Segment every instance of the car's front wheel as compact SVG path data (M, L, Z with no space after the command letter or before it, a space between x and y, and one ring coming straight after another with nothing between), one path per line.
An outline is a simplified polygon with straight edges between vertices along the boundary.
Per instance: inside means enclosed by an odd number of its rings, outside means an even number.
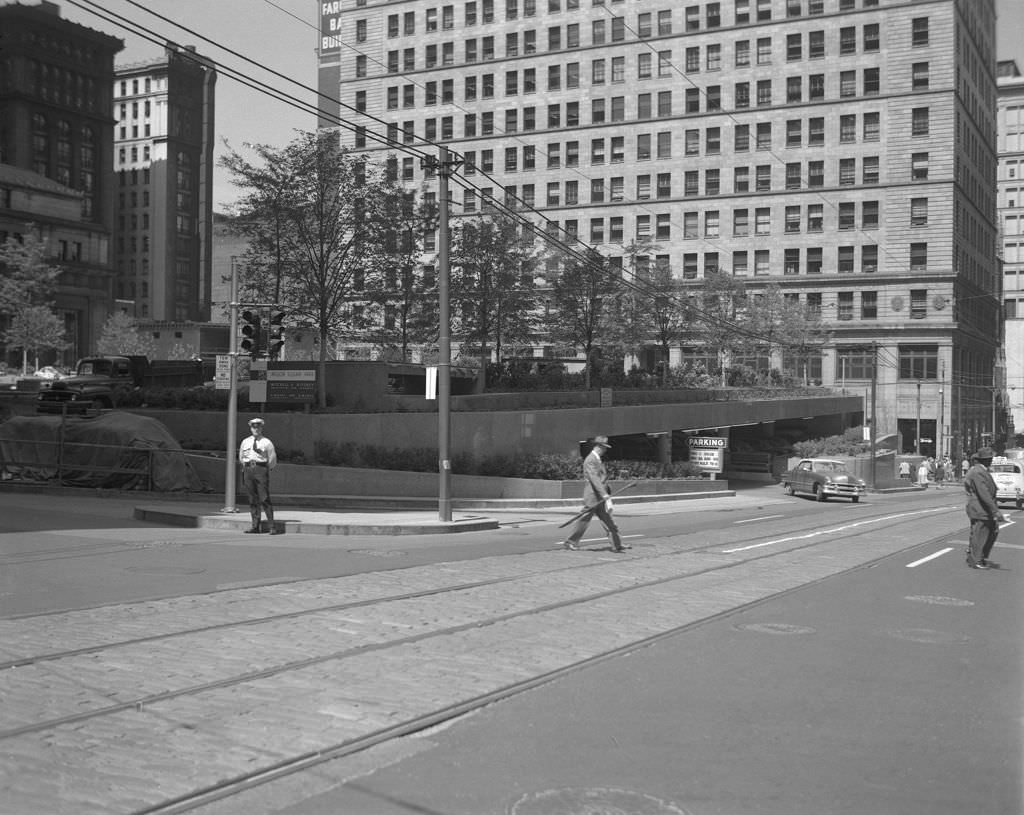
M857 495L853 496L852 497L852 503L858 503L860 499L860 496L855 496Z
M823 502L826 500L826 496L820 484L815 484L813 490L815 499L819 502Z
M787 483L783 486L787 495L792 496L796 493L791 483Z

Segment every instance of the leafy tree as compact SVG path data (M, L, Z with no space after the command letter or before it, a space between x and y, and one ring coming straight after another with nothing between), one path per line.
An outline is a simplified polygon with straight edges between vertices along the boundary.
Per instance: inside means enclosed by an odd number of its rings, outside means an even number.
M689 333L692 327L692 313L684 299L684 290L680 281L673 275L670 266L655 266L646 284L643 313L650 337L654 339L661 351L662 365L661 370L662 384L667 385L670 363L670 348L674 345L678 345Z
M538 260L532 248L522 239L516 222L510 218L493 216L459 222L451 229L451 296L453 323L453 333L480 347L481 370L486 370L490 355L488 343L492 342L500 362L503 346L529 341L535 328L537 296L534 280Z
M588 251L585 256L567 259L559 276L552 284L552 296L557 315L555 323L551 328L551 337L583 350L586 360L584 380L586 389L590 389L592 365L596 351L604 340L614 334L615 301L623 289L622 279L609 267L608 260L595 251Z
M22 352L22 374L28 374L28 359L30 355L34 357L35 370L39 367L39 352L50 350L60 350L68 346L65 337L65 328L62 318L46 306L34 306L28 305L16 310L10 325L3 338L14 348L20 348Z
M382 269L381 256L386 254L382 239L390 200L401 192L395 183L388 180L382 165L370 165L340 146L336 133L324 131L302 134L286 147L254 146L261 163L253 164L233 150L219 160L245 194L234 208L246 228L251 243L245 259L247 278L242 288L244 298L278 304L296 321L309 323L319 339L318 405L326 407L325 373L329 345L359 330L353 323L352 300L365 298L367 289L378 288L366 277Z
M140 330L134 318L118 310L110 315L104 325L97 343L97 350L98 354L119 355L138 355L152 358L155 354L155 343L152 338Z
M770 353L779 350L799 357L820 349L828 339L828 334L821 321L820 312L808 309L795 300L787 299L777 284L770 284L764 291L748 298L745 325L758 337L758 341Z
M749 333L740 329L739 322L744 315L746 304L746 292L744 282L721 269L707 271L698 295L699 307L697 314L696 335L705 346L717 354L719 361L722 385L726 385L726 370L729 357L747 346Z
M39 305L52 298L61 269L48 263L46 259L48 251L45 243L37 237L34 226L29 223L21 240L11 237L0 245L0 315L11 317L26 305Z

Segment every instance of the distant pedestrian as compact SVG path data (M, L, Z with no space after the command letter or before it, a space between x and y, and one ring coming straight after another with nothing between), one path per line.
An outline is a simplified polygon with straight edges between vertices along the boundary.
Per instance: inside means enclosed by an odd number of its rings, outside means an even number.
M911 466L909 462L904 460L899 463L899 478L902 479L911 480Z
M936 488L941 488L944 482L946 473L944 461L940 459L935 460L934 480Z
M998 524L1003 518L996 499L997 488L989 470L994 455L991 448L983 447L971 457L971 466L964 480L964 488L967 495L966 511L970 522L969 544L966 555L967 566L976 569L987 569L994 565L988 559L997 537L999 529Z
M261 510L265 512L271 535L281 534L275 527L273 509L270 491L270 471L275 468L277 461L275 448L271 440L263 435L264 422L263 418L253 418L248 422L251 435L242 441L239 450L239 459L242 469L242 481L248 497L252 522L251 528L245 531L249 533L261 533Z
M591 452L585 458L583 464L584 489L583 494L584 508L591 510L577 520L569 536L562 544L563 548L571 550L579 550L579 543L593 516L597 515L606 528L611 539L613 551L620 552L631 546L622 544L618 528L612 517L613 507L612 499L607 482L608 478L606 469L602 461L602 457L610 447L606 436L598 436L594 438Z
M961 469L961 481L965 481L970 465L967 457L965 456L962 460L960 465Z
M918 479L918 485L923 488L927 488L929 479L928 480L929 470L927 460L922 460L919 465L917 473Z

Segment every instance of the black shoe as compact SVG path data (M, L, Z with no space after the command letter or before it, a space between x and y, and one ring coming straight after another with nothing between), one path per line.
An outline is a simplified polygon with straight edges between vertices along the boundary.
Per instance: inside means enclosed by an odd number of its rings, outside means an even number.
M983 558L980 562L982 566L991 569L996 569L1000 568L999 564L990 560Z
M973 569L984 570L989 570L990 566L984 563L969 563L968 566Z
M262 530L258 527L253 527L245 530L244 529L245 533L260 534Z
M276 528L272 528L269 532L270 535L279 535L284 534L284 530L281 530Z

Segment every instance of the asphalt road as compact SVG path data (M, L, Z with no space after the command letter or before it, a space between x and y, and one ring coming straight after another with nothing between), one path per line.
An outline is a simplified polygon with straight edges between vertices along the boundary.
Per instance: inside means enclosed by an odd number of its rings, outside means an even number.
M544 641L544 624L560 650L573 643L595 654L640 635L629 632L659 605L695 621L640 648L595 661L432 728L396 738L200 808L207 815L331 815L647 813L809 815L879 812L889 815L1021 813L1021 537L1017 523L1005 527L995 553L1003 568L984 573L965 569L961 552L966 529L959 489L871 497L857 505L785 497L777 486L742 491L736 498L617 507L620 527L635 549L624 557L611 554L596 522L579 553L552 550L568 511L505 514L498 532L392 538L335 538L317 535L260 536L158 527L131 520L132 500L0 494L0 626L40 641L8 640L8 657L123 640L116 626L165 624L190 636L226 614L267 614L279 600L323 605L317 594L335 585L342 599L357 600L345 574L382 587L428 577L455 583L522 572L515 582L438 599L430 612L428 592L402 615L397 604L381 605L381 621L395 630L451 625L456 615L485 624L404 647L416 676L433 683L445 670L480 667L491 688L523 672L496 657L521 654L527 674L567 662ZM174 737L205 729L236 752L255 745L269 756L288 739L351 716L350 706L444 696L443 683L419 689L404 676L382 673L354 638L351 658L317 677L306 720L257 716L237 685L222 709L196 695L146 707L154 723L180 722ZM99 653L6 670L8 702L44 718L119 694L130 700L134 680L125 674L125 690L74 681L74 670L132 671L140 683L165 684L157 664L131 663L127 647ZM56 756L83 756L76 745L101 733L85 723L18 737L0 743L0 813L6 770L21 803L9 815L93 812L109 791L77 788L51 790L53 771L35 752L45 746ZM120 750L118 782L130 790L140 772L152 773L153 784L183 779L174 762L202 760L183 739L174 754L147 753L144 720L91 742L106 783L111 744ZM332 638L355 637L376 612L376 603L298 617L273 638L259 624L246 627L242 650L272 661L289 640L301 656L312 654L318 621L335 619ZM228 643L209 640L206 652L179 657L182 671L231 670ZM852 569L828 567L850 547L869 547L881 537L888 555ZM582 600L559 611L543 591L589 592L618 585L609 601ZM657 594L659 568L691 598ZM46 810L27 808L35 785L53 795ZM499 623L515 603L538 610ZM526 625L511 651L500 637ZM469 650L448 654L444 641L461 639ZM85 762L69 779L92 777ZM610 616L587 618L597 609L614 609ZM453 662L429 668L442 653ZM450 685L476 682L453 674Z
M619 659L606 662L492 706L445 727L327 768L339 786L309 798L273 809L281 815L570 815L626 813L633 815L865 815L1006 815L1023 812L1022 769L1024 558L1020 525L1002 531L999 569L982 573L965 568L959 543L928 544L707 623Z

